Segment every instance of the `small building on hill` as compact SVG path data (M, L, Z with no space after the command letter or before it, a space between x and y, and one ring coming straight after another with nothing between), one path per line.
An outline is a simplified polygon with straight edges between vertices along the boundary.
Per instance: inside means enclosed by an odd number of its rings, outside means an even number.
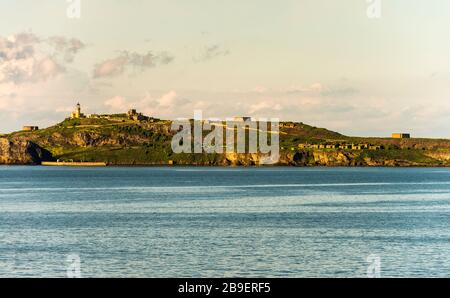
M37 126L23 126L22 130L25 131L35 131L39 130L39 127Z
M407 139L411 138L410 134L408 133L393 133L392 136L392 138L397 139Z
M127 113L128 118L131 120L137 121L141 121L148 120L148 117L145 116L141 113L139 113L135 110L137 109L130 109Z

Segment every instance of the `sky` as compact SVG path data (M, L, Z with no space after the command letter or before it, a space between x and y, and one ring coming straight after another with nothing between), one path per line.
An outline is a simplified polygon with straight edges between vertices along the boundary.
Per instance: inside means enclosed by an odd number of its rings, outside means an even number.
M49 126L67 117L79 101L85 113L118 113L134 107L148 115L164 119L193 118L194 110L202 110L205 118L224 118L236 116L279 118L284 121L296 121L354 136L388 136L393 132L407 132L416 137L450 137L450 1L442 0L159 0L1 0L0 5L0 134L18 130L24 125Z

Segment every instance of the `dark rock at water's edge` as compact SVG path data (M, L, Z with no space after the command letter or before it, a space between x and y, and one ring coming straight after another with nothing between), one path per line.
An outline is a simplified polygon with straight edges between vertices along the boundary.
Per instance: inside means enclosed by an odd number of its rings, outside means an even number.
M53 161L55 160L52 155L49 151L30 141L16 140L13 141L6 138L0 138L0 164L8 164L12 165L16 164L25 165L39 164L43 161Z

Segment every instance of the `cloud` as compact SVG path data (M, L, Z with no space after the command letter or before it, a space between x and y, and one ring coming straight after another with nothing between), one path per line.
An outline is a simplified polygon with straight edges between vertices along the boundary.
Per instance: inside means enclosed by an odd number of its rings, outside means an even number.
M109 77L111 77L119 75L124 73L126 65L128 62L128 58L123 56L122 56L117 57L112 59L106 60L96 65L95 66L94 71L94 75L93 73L94 78Z
M195 102L195 103L185 98L179 96L176 91L172 90L171 91L164 93L159 96L153 96L149 93L140 98L128 99L122 96L115 96L104 101L104 105L109 109L109 112L118 113L123 113L129 109L134 108L147 115L168 119L173 119L179 117L189 116L194 109L201 108L201 109L206 108L206 105L200 101ZM179 114L187 111L187 114Z
M104 104L107 107L111 110L115 112L124 112L128 110L131 106L131 104L127 102L125 98L121 96L115 96L105 101Z
M132 68L142 71L146 69L153 68L160 65L165 65L170 63L173 61L174 57L167 52L163 52L156 54L150 51L145 54L141 54L134 52L123 51L118 57L105 60L99 63L94 66L93 77L95 78L112 77L120 75L124 73L127 69Z
M19 33L8 37L4 37L0 36L0 84L11 83L17 84L30 83L34 83L47 80L65 72L65 62L68 63L72 62L75 56L84 46L82 42L76 39L67 39L63 37L51 37L47 39L42 39L32 33ZM53 49L52 53L48 52Z
M340 99L358 94L359 90L355 88L347 86L338 86L340 85L332 86L327 86L320 83L314 83L310 85L292 85L286 88L271 89L264 87L259 86L251 90L254 93L263 93L270 94L278 96L298 96L307 97L305 96L314 97L327 97L336 99Z
M171 118L177 115L180 111L180 109L188 109L188 106L192 103L188 100L180 97L179 96L176 91L172 90L168 92L163 94L158 97L155 97L150 94L146 94L143 98L134 103L137 108L141 110L145 113L151 115L157 115L158 117Z
M175 91L170 91L162 96L157 100L158 106L165 107L171 107L175 105L177 103L178 95Z
M55 77L51 79L41 80L35 83L17 84L10 82L0 84L0 118L3 122L0 126L0 133L16 130L27 124L45 127L59 122L69 115L77 101L81 101L84 109L89 107L85 104L95 105L95 97L89 89L87 74L68 67L64 74ZM42 63L36 65L37 72L44 76L54 72L53 67L55 67L52 61L42 60ZM91 111L96 111L95 106Z
M230 54L230 50L222 48L221 46L216 44L217 45L213 45L205 47L202 51L199 56L195 57L194 56L194 61L197 62L203 62L211 60L215 58L226 56Z
M81 41L77 39L73 38L67 38L63 36L53 36L48 39L48 44L54 47L55 51L56 51L63 54L65 62L73 62L75 55L81 50L85 48L85 44Z
M354 88L350 87L346 87L342 88L329 88L322 91L321 94L324 96L335 96L333 97L339 96L337 97L346 96L350 96L355 94L358 93L358 90Z
M295 85L293 85L284 90L285 93L302 93L315 92L319 92L323 90L323 88L322 84L318 83L314 83L309 86Z
M259 113L267 113L275 111L279 111L283 109L282 105L279 103L271 101L261 101L254 104L251 104L248 108L248 113L252 114Z
M53 58L49 57L45 57L35 63L34 66L32 73L32 77L34 81L41 80L46 80L60 73L65 71L64 67L58 64Z

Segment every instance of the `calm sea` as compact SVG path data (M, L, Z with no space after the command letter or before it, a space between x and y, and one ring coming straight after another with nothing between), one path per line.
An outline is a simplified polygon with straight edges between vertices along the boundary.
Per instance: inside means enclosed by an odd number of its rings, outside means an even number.
M64 277L75 255L79 257L82 277L365 277L375 258L381 277L450 276L450 169L318 168L78 168L0 167L0 277Z

